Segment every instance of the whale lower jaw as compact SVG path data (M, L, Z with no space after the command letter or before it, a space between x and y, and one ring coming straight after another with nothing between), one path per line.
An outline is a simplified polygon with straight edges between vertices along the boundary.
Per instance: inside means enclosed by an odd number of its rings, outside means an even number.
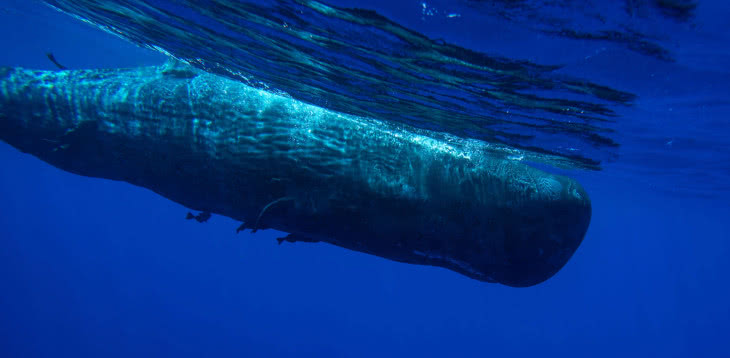
M241 229L272 228L290 233L283 241L324 242L402 262L445 267L476 279L513 286L530 286L546 280L560 270L579 246L590 222L591 206L587 194L577 182L565 177L549 174L514 161L494 156L481 147L442 135L435 137L424 131L334 112L255 89L242 84L170 62L164 66L130 69L58 71L36 71L17 68L0 68L0 138L20 150L29 153L61 169L82 175L125 181L146 188L192 209L220 214L244 222Z

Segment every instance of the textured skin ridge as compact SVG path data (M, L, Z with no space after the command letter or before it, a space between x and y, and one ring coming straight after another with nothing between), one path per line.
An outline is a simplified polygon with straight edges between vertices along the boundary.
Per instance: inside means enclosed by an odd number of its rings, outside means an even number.
M491 154L484 145L442 135L333 112L169 62L166 66L131 69L52 71L0 68L0 139L64 170L83 175L121 180L149 189L193 209L221 214L244 222L251 229L273 228L291 233L286 241L321 241L403 262L441 266L480 280L515 286L530 286L553 276L577 249L587 229L591 213L589 197L578 183L566 177L549 174L515 161Z

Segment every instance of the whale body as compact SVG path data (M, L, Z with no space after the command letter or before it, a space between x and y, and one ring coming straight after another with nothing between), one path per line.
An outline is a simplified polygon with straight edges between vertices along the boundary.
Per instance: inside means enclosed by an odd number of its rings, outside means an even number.
M445 267L478 280L514 286L532 286L551 277L563 267L581 243L591 219L591 203L584 189L575 180L546 172L490 152L458 138L376 120L333 112L172 62L163 66L126 69L45 71L0 67L0 139L61 169L81 175L125 181L148 189L192 209L223 215L244 222L242 227L254 230L270 228L290 233L284 240L294 242L324 242L402 262Z

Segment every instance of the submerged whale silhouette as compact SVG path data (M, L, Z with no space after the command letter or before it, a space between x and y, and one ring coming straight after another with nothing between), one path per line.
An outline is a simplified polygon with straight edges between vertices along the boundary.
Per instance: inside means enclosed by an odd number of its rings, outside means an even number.
M592 205L581 185L566 177L550 174L485 150L486 144L330 111L169 61L165 66L130 69L54 71L0 68L0 139L67 172L122 181L144 187L192 209L219 214L243 221L246 229L272 228L290 233L283 241L320 241L406 263L441 266L479 280L514 286L531 286L550 278L565 264L581 243L590 221Z

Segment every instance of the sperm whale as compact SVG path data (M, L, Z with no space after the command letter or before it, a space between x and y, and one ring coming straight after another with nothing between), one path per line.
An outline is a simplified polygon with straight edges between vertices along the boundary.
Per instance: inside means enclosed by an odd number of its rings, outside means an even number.
M146 188L194 210L222 215L244 222L240 229L276 229L290 234L279 242L323 242L401 262L444 267L478 280L518 287L535 285L551 277L563 267L583 240L591 218L590 198L580 184L569 178L548 173L483 149L483 145L402 125L330 111L170 61L163 66L122 69L43 71L18 68L0 68L0 139L61 169L81 175L123 181Z

